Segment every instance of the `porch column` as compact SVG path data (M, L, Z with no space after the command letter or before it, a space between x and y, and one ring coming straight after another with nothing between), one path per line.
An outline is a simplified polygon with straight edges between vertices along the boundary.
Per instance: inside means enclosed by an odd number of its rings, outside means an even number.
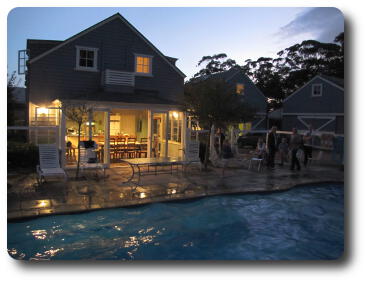
M105 124L104 131L105 140L104 145L104 161L107 165L109 168L110 164L110 111L106 111L104 115Z
M90 110L88 113L88 124L89 122L88 128L88 132L89 140L92 140L93 138L92 128L93 114L93 110Z
M181 126L182 131L181 132L182 150L182 157L185 158L186 158L187 143L188 137L187 138L189 129L187 126L188 124L192 124L186 120L188 120L187 112L183 112L182 127Z
M66 146L65 142L66 134L66 117L63 111L61 110L60 109L61 115L59 131L59 145L61 148L61 156L60 160L61 164L61 167L64 168L66 163Z
M169 118L169 112L166 112L166 117L165 138L164 136L165 140L165 157L168 157L168 132L169 128L168 126L170 121Z
M148 134L147 139L148 137L147 150L147 157L150 158L151 156L152 137L152 128L153 118L152 111L150 110L148 110L148 128Z

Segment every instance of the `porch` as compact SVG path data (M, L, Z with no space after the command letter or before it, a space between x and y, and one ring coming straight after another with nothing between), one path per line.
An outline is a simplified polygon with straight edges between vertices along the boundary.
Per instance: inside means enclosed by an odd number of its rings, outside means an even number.
M86 141L91 140L95 142L94 152L98 163L103 163L107 168L114 164L120 164L123 159L171 157L176 158L184 157L186 125L186 115L177 106L167 105L154 105L118 103L114 102L104 103L88 102L90 109L79 132L77 123L65 116L56 104L48 107L41 107L32 105L30 122L33 128L29 138L34 144L47 143L56 143L60 150L62 166L66 168L72 168L76 166L78 158L78 137L80 133L80 141ZM52 127L52 131L44 131Z

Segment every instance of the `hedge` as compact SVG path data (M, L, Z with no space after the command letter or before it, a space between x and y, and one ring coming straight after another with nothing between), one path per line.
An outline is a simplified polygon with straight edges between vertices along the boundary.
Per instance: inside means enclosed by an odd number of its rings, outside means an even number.
M24 143L12 142L8 142L7 147L7 161L8 169L23 168L35 168L39 163L39 158L38 147L32 144Z

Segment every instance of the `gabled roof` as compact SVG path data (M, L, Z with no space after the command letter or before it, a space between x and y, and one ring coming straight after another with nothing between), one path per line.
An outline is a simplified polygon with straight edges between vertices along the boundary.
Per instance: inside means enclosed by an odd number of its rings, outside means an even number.
M27 50L31 51L28 53L29 59L29 61L54 47L62 43L64 41L56 40L48 40L32 39L28 39L27 42Z
M320 74L319 77L323 78L323 79L333 83L343 88L344 88L344 79L339 78L331 76L327 76L327 75Z
M210 79L222 79L226 81L230 80L233 77L238 73L242 70L241 69L237 67L232 67L232 68L226 71L216 73L208 75L205 75L194 79L194 81L200 81Z
M170 60L164 55L147 39L131 24L118 12L110 17L80 32L56 45L56 46L29 60L29 64L33 63L64 46L69 43L80 37L113 20L119 19L125 24L147 44L166 62L178 73L183 77L186 77L186 75L174 65L172 61Z
M295 91L283 100L283 103L295 95L308 85L318 78L326 82L343 91L344 93L344 87L339 85L342 81L344 86L344 80L342 79L337 78L323 75L317 75L314 77L309 81L301 87ZM338 80L339 84L336 83Z
M235 66L230 69L229 70L204 76L198 78L198 81L202 80L213 79L222 79L227 82L239 73L241 73L242 76L246 77L254 86L257 90L264 98L266 100L267 100L266 96L263 93L256 85L247 75L242 72L241 72L241 68L237 66Z

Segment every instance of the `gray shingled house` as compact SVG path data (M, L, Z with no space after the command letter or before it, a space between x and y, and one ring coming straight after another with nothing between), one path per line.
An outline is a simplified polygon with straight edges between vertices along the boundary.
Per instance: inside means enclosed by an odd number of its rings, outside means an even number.
M317 75L303 86L297 90L283 101L282 122L282 130L290 130L295 127L301 131L309 129L308 128L310 124L316 132L330 134L344 135L344 80L338 78L322 75Z
M226 71L213 74L208 76L202 77L199 79L222 79L231 86L238 95L242 95L247 103L254 109L256 114L253 121L249 123L239 125L240 131L245 129L253 131L262 130L266 130L267 126L266 116L267 106L267 100L263 93L257 88L250 78L243 73L239 67L234 67Z
M185 145L186 114L179 109L182 101L185 75L174 65L177 59L163 55L160 51L122 16L118 13L65 40L27 40L28 61L27 66L26 83L29 100L29 109L30 139L35 143L57 143L63 153L64 164L72 164L75 160L78 134L76 123L67 119L60 109L60 104L65 101L86 104L93 107L86 123L82 127L81 132L82 140L93 139L99 146L99 156L108 166L114 159L152 156L165 156L174 157L181 156ZM115 145L126 143L128 141L137 145L147 144L140 152L132 147L130 152L114 150Z

